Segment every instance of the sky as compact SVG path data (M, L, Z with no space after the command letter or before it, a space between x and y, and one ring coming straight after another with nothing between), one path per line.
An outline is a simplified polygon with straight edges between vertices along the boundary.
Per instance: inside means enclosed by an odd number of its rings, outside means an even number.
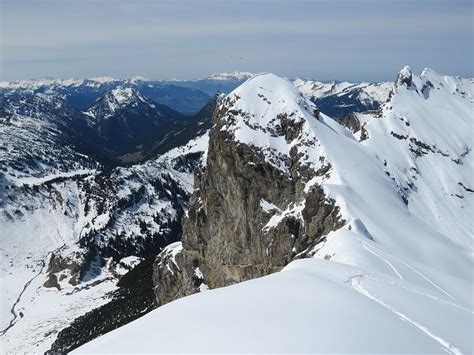
M184 79L203 78L218 72L239 70L255 72L269 72L288 77L304 77L325 80L376 81L393 79L400 68L407 64L417 73L427 66L445 74L474 77L474 13L472 0L130 0L1 0L0 15L0 80L9 80L50 77L55 78L110 76L122 78L140 76L152 79Z

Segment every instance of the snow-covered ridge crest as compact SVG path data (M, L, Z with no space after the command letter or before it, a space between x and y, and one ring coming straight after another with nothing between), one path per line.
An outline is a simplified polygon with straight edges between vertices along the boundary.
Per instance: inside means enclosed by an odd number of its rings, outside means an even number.
M268 162L284 172L288 172L290 161L298 155L298 165L307 168L311 168L315 171L320 167L322 151L317 143L318 139L314 131L315 121L332 126L343 134L347 134L344 130L322 115L314 104L303 96L290 81L270 73L262 73L253 77L229 94L221 103L221 110L224 106L227 112L223 119L224 124L221 129L229 132L237 142L249 145L261 150Z
M15 80L11 81L0 81L0 89L24 89L35 90L44 87L56 86L73 87L79 86L85 84L89 86L98 86L102 84L123 81L120 79L109 77L92 77L94 78L79 79L75 78L63 79L52 79L48 78L40 79Z

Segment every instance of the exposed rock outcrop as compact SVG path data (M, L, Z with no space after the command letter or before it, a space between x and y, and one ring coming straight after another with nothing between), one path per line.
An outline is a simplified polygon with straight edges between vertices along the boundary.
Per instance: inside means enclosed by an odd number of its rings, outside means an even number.
M412 83L412 79L413 75L410 67L409 66L405 66L399 73L397 76L395 85L397 86L406 85L407 87L411 87Z
M266 275L280 270L292 260L310 255L314 248L329 232L342 226L339 209L318 184L307 184L311 179L324 178L330 174L331 165L322 154L316 164L308 163L308 149L314 149L318 144L316 137L309 137L307 130L308 119L319 119L318 111L308 102L297 95L288 98L285 91L269 95L237 89L218 106L214 114L214 124L210 134L207 166L196 171L195 178L195 191L190 201L188 216L183 221L182 250L165 251L156 259L154 273L155 293L158 304L163 304L178 298L208 288L220 287ZM279 141L283 146L280 151L274 147L238 141L240 124L255 133ZM273 105L271 112L264 111L266 117L256 117L251 108L242 108L255 96L262 100L248 105L269 107ZM271 87L274 76L264 75L250 80L258 80L262 92ZM300 100L289 109L279 101L289 100ZM292 88L291 83L279 78L284 83L278 83Z
M361 123L359 119L355 113L350 113L345 115L344 115L337 120L338 123L345 127L353 133L356 133L360 131L362 127L361 128Z

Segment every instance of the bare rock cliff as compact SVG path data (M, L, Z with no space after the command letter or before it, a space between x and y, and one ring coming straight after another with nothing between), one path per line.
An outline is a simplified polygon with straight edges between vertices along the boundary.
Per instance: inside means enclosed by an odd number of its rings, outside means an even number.
M329 174L331 166L321 155L317 170L305 162L303 150L294 144L303 134L305 120L295 112L280 112L278 106L270 119L271 124L253 123L247 111L239 107L239 101L248 100L246 92L241 93L237 90L221 102L214 114L214 123L210 135L207 165L197 170L195 176L195 191L190 200L188 216L183 219L182 246L172 252L169 248L159 255L155 263L154 272L155 293L158 304L164 304L177 298L207 289L220 287L266 275L280 270L292 260L310 255L327 233L340 227L345 222L340 218L339 209L316 183L307 189L306 184L309 180ZM248 117L244 124L254 130L257 134L277 139L287 145L293 145L288 154L281 154L272 148L238 141L235 126L241 124L238 119ZM309 111L312 119L318 119L319 112L313 108L307 108L306 116ZM264 98L263 103L258 102L254 105L272 105L273 98ZM309 146L318 142L305 139L303 143Z

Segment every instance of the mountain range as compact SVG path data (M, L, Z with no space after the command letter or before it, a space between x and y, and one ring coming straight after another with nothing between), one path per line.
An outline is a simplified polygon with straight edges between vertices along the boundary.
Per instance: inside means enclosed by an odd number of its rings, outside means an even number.
M9 352L69 352L79 346L78 353L131 352L379 352L472 353L472 216L473 206L472 111L474 104L474 80L442 75L429 68L417 75L405 66L393 82L373 83L322 82L308 79L284 79L272 74L225 73L194 81L158 81L108 78L9 82L0 84L2 100L0 124L0 208L2 271L2 341Z

